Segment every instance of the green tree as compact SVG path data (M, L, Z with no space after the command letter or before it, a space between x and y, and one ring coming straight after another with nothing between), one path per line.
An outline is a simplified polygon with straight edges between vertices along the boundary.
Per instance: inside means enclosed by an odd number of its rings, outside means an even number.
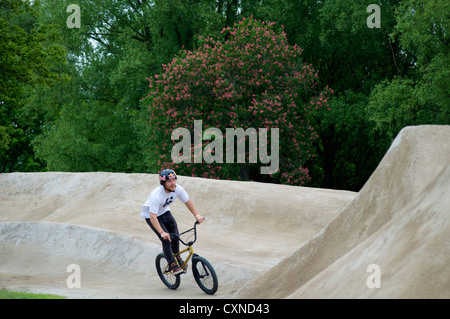
M315 90L317 75L311 65L302 63L300 59L302 51L298 46L290 46L282 29L274 27L272 23L267 23L248 18L236 23L233 28L225 28L218 40L210 37L201 38L199 47L193 51L183 51L164 67L164 72L149 79L150 83L150 91L147 100L150 110L150 126L153 132L151 139L157 168L172 167L182 174L213 178L249 179L301 185L309 181L308 169L303 164L315 155L311 146L317 135L310 124L312 110L324 109L326 113L328 96L333 91L326 89L323 93ZM235 152L223 134L215 135L214 143L220 151L210 145L208 140L204 140L202 145L198 145L194 136L192 140L187 137L188 150L183 149L184 163L173 163L173 151L172 132L180 128L185 128L194 134L194 120L203 120L204 129L213 128L225 133L228 128L241 129L249 132L246 158L241 162L225 164L225 155ZM280 172L273 171L268 177L260 173L261 162L251 164L250 153L256 148L256 130L252 136L250 130L260 128L278 128L280 133L279 148L279 164ZM212 150L219 157L210 162L205 161L197 152L190 153L199 147ZM243 136L237 143L246 143ZM261 144L258 149L261 155Z
M405 126L409 125L432 124L450 124L450 96L449 92L450 80L449 20L448 13L450 9L449 1L434 0L428 1L402 1L396 13L398 23L390 36L400 41L402 58L409 62L410 67L406 72L402 72L392 80L383 81L378 84L371 97L369 106L373 118L379 127L393 137Z
M391 79L398 73L398 69L408 68L407 64L399 53L399 43L388 36L394 29L395 22L394 11L400 1L377 1L381 9L381 28L368 28L366 22L369 15L367 8L373 1L330 0L324 1L304 0L306 1L266 0L258 11L256 16L263 19L270 19L284 25L287 36L291 43L296 43L304 49L303 60L314 65L319 74L318 89L328 85L336 92L330 100L331 112L316 112L312 123L319 136L316 145L319 156L306 164L311 167L312 185L321 187L359 190L373 171L389 145L389 140L381 130L377 129L375 123L369 116L367 110L368 98L375 85L385 79Z
M66 22L70 14L66 9L74 2L69 0L46 0L25 2L18 0L8 0L1 3L2 25L2 89L1 102L3 106L0 133L0 153L3 169L9 171L46 169L57 170L92 170L145 171L149 168L145 150L150 147L148 140L149 132L146 125L148 110L141 105L140 101L146 90L146 75L162 71L161 65L170 61L181 48L192 49L199 34L218 35L223 26L253 8L255 1L163 0L81 0L76 2L81 11L81 27L70 28ZM122 138L105 138L103 131ZM51 50L60 49L58 58ZM49 78L57 79L49 86ZM65 60L61 47L66 50ZM41 48L45 51L42 55L38 52ZM31 46L20 46L26 42ZM35 151L40 160L34 158Z
M55 64L63 61L64 53L61 47L53 42L56 40L56 32L52 26L39 23L36 8L29 1L13 0L5 0L0 3L0 133L0 172L41 170L43 167L42 163L35 159L34 152L30 144L34 137L40 133L40 127L39 118L29 120L25 106L30 92L37 86L48 86L59 76L55 69Z
M63 39L62 43L68 50L68 64L60 66L60 71L68 76L68 81L62 81L54 88L42 88L36 91L29 109L46 109L47 118L44 124L44 133L33 142L38 156L45 161L51 170L80 170L141 171L147 170L145 154L145 148L150 147L147 140L150 133L143 128L143 124L147 110L143 110L140 102L146 91L146 75L161 71L161 65L169 61L182 47L189 48L193 47L193 37L203 28L207 28L207 22L215 19L215 13L210 13L204 5L205 1L135 1L86 0L77 2L81 12L81 28L67 28L66 21L68 15L65 8L74 1L63 0L58 2L43 0L40 9L42 21L58 24L58 29ZM201 16L208 15L208 20Z

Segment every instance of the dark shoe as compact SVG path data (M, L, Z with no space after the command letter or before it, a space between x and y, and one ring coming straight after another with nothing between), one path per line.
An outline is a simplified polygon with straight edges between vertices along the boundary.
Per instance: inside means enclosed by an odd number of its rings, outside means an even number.
M178 266L177 262L172 262L170 266L170 272L174 275L178 275L182 273L183 273L183 269Z

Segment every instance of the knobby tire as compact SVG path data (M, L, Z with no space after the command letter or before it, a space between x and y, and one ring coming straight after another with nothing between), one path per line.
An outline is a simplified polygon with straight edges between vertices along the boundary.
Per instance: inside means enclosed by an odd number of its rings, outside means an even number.
M212 295L217 291L218 287L218 279L214 269L210 263L204 258L199 256L194 256L192 263L192 267L193 273L195 280L200 288L207 294Z

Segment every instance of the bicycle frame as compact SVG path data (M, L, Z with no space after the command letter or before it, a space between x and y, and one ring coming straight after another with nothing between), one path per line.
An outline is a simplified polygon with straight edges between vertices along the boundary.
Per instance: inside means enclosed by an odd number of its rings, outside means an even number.
M189 251L189 254L183 264L184 265L178 265L182 268L185 269L185 267L188 263L192 256L196 254L195 253L192 246L193 245L189 246L185 249L175 254L174 255L174 256L178 263L178 259L177 261L176 257L183 254L184 253Z
M177 239L187 247L173 255L179 266L182 267L184 273L187 273L187 265L190 259L192 263L192 273L195 280L201 290L210 295L214 294L218 288L218 279L215 270L208 260L198 255L194 252L193 245L197 239L196 226L198 223L197 221L192 228L180 234L170 234L172 239ZM178 288L180 284L180 273L176 275L170 272L168 262L164 253L159 253L157 256L155 261L156 269L160 278L167 287L173 290ZM181 266L178 260L177 257L185 253L189 254ZM185 243L180 237L180 236L192 231L195 233L189 233ZM187 241L193 237L194 235L194 240Z
M178 264L178 261L176 257L181 255L187 252L189 252L189 254L185 261L184 261L183 265L178 265L184 270L191 258L191 257L195 255L195 252L192 246L196 242L197 238L196 225L197 227L198 221L196 221L193 228L189 229L182 233L178 235L173 233L170 234L171 238L171 239L176 238L183 244L188 247L176 253L174 253L175 260L176 260ZM191 231L194 230L194 240L188 242L188 243L184 242L181 238L181 234L182 235ZM167 265L164 270L164 274L169 272L169 265Z

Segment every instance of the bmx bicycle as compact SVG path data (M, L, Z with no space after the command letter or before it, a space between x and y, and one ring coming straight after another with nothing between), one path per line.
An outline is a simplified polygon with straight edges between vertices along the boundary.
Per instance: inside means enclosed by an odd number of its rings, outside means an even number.
M197 239L197 232L196 227L199 222L195 222L194 227L178 235L171 233L171 239L176 238L184 245L188 247L175 254L174 255L176 261L178 256L189 251L189 253L183 264L179 265L183 270L182 274L187 272L188 261L192 258L192 270L195 280L198 285L206 294L212 295L218 290L218 281L217 276L213 267L205 258L198 255L194 252L193 245ZM162 253L157 255L155 262L158 274L163 283L170 289L176 290L180 286L181 280L181 274L175 275L170 272L169 268L169 264L164 254ZM186 240L187 242L182 240L181 235L190 234ZM192 241L188 241L192 236L194 237Z

